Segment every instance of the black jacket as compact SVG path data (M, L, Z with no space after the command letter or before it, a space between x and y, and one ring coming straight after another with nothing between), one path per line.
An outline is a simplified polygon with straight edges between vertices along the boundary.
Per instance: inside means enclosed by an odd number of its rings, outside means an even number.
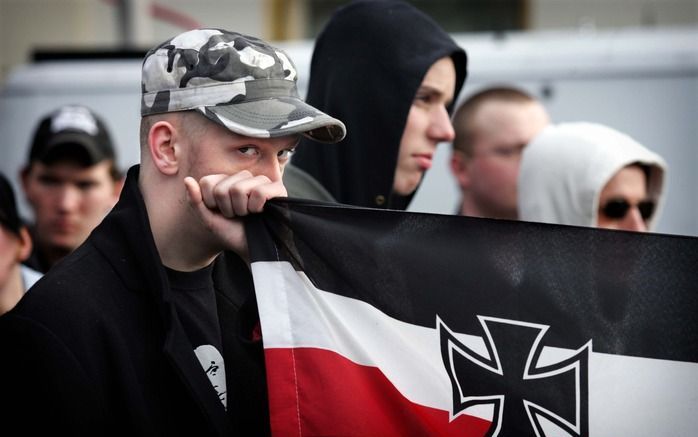
M343 121L347 128L347 136L342 142L333 145L319 144L303 137L290 163L315 178L338 202L357 206L399 209L406 209L411 198L391 198L393 183L400 143L410 109L417 90L430 67L439 59L448 56L453 58L456 71L456 87L453 95L457 97L466 77L466 54L441 27L428 16L407 3L393 0L379 1L356 1L337 10L317 39L312 58L307 103ZM298 197L295 186L285 178L290 197Z
M269 435L268 410L262 344L249 340L257 318L251 275L242 260L231 254L224 254L217 259L213 274L227 379L228 413L223 407L196 357L176 313L166 275L153 240L144 204L138 186L138 166L130 170L120 201L82 246L56 266L35 285L13 310L0 318L0 395L2 406L0 421L6 431L13 428L30 435L35 431L72 435L243 435Z

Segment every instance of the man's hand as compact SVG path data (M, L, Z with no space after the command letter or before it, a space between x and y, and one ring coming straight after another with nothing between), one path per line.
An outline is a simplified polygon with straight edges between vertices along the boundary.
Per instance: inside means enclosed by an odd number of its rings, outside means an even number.
M225 248L236 252L244 259L248 259L248 249L242 221L238 218L249 214L261 212L267 200L276 197L284 197L288 195L281 181L273 182L265 176L253 176L247 169L233 175L218 174L205 176L198 181L191 177L185 178L184 182L186 186L191 206L197 211L202 221L207 227L220 241Z

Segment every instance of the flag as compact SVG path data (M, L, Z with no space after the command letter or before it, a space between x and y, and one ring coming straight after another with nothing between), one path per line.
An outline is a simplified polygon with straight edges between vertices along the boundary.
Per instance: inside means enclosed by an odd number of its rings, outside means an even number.
M269 202L264 212L246 223L264 345L272 431L275 436L614 436L688 436L698 431L698 238L338 206L287 199Z

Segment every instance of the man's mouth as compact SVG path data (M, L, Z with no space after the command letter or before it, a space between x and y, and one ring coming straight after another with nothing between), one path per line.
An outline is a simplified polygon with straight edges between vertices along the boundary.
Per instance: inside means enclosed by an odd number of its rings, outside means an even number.
M417 154L413 155L417 161L418 166L423 170L427 170L431 168L432 164L433 156L430 154Z

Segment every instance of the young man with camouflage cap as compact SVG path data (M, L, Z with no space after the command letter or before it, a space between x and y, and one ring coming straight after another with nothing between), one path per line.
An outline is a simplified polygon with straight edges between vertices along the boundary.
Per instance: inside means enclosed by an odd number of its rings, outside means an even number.
M296 70L285 54L258 39L223 30L199 29L182 34L150 50L144 59L142 82L141 165L130 168L120 201L82 247L49 273L15 309L0 319L0 343L4 345L0 397L12 404L11 419L20 421L23 431L34 426L78 434L109 435L269 435L266 381L252 280L246 262L246 241L240 217L261 211L267 199L287 194L281 182L282 171L301 134L326 142L337 142L345 136L345 125L301 101L296 90Z

